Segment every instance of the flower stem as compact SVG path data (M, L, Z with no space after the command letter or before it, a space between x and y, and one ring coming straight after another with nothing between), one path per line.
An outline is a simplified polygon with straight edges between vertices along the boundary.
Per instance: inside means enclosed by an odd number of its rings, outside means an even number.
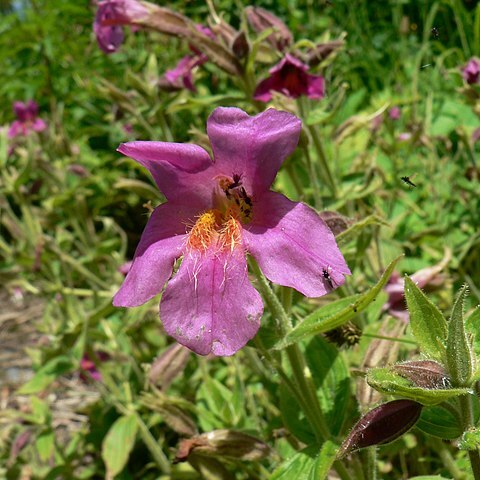
M316 390L310 370L298 345L294 344L286 348L287 357L291 366L294 382L303 400L303 404L304 412L312 427L319 442L323 443L330 435L316 394ZM283 336L292 328L291 321L279 300L271 288L255 262L251 261L250 265L258 281L259 288L268 306L273 317L278 321L278 325Z
M473 412L472 407L472 395L463 395L459 397L460 408L463 421L463 428L465 432L470 428L474 426ZM480 455L478 449L473 450L469 450L468 452L473 475L474 480L480 480Z
M324 181L330 190L333 197L337 198L337 190L334 178L331 172L318 130L316 126L305 124L307 130L313 142L313 145L317 154L320 171ZM305 122L308 116L307 106L304 102L304 99L300 97L298 103L299 111L302 118ZM307 162L309 165L309 169L311 162L309 154L307 157ZM313 173L312 180L314 183L314 192L315 190L315 182L313 178L315 176ZM304 148L308 149L308 146Z

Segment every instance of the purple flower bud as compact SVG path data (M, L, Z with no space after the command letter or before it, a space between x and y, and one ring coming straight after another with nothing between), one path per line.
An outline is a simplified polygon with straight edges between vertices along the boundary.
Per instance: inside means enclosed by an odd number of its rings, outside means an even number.
M348 436L342 444L336 458L340 458L356 450L370 446L386 444L396 439L408 431L416 423L420 416L422 408L421 404L411 400L395 400L376 407L361 418L355 425Z

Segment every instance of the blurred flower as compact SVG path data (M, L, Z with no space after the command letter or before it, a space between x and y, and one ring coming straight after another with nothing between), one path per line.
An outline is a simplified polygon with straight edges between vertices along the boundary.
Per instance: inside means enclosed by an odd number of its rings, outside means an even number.
M407 141L411 139L412 138L412 134L409 132L403 132L398 135L398 140L404 142L402 141Z
M199 56L185 56L180 60L174 69L167 70L164 77L168 86L177 89L187 88L187 89L195 93L196 89L193 83L193 78L192 73L194 68L201 65L207 61L207 58L203 55ZM161 86L162 82L160 82Z
M120 145L118 151L133 158L149 170L168 202L157 207L151 215L136 251L131 269L113 301L115 306L131 307L143 304L159 293L170 277L176 260L183 258L177 271L166 287L161 299L160 314L166 332L179 342L199 354L231 355L244 346L258 331L263 310L262 299L248 279L246 252L253 256L268 279L281 285L293 287L308 297L319 297L344 283L344 276L350 272L330 230L315 211L304 204L294 202L269 189L282 163L295 149L301 132L301 121L292 114L271 109L253 117L236 108L217 108L208 119L207 131L213 150L214 162L204 149L196 145L158 142L132 142Z
M475 143L479 140L480 140L480 128L477 128L472 134L472 142Z
M126 276L130 270L133 262L131 260L124 263L118 267L117 271L125 276Z
M474 57L469 60L469 61L462 71L463 77L466 82L470 85L480 83L480 60Z
M372 132L376 132L379 130L382 125L384 121L384 117L382 112L381 114L376 115L371 121L371 123L370 127Z
M101 381L102 378L100 373L97 369L94 362L89 355L90 354L85 353L82 358L80 362L80 378L85 381L92 379L96 381ZM106 361L110 359L110 355L104 352L95 352L97 363Z
M160 79L159 84L162 87L168 89L181 89L186 88L194 93L196 89L193 83L193 70L197 67L202 65L208 61L208 57L199 50L197 48L194 44L189 44L190 49L193 53L193 55L184 56L173 69L167 70L163 78ZM208 28L198 24L196 27L197 31L212 39L216 38L212 31Z
M388 295L388 301L383 305L382 309L394 317L405 321L409 321L409 314L406 306L404 292L404 278L397 272L393 272L387 284L384 289ZM410 277L415 284L421 289L428 287L433 289L442 285L445 283L445 277L441 272L451 258L451 252L447 250L443 259L436 265L419 270Z
M247 20L255 32L260 33L268 29L273 29L273 33L267 37L267 41L275 48L281 51L285 50L292 43L293 39L292 34L288 28L278 17L266 10L260 7L249 6L245 10Z
M396 120L400 119L401 115L401 111L399 107L395 106L388 110L389 119Z
M15 102L13 106L13 110L17 118L11 125L7 134L10 139L17 136L27 136L31 131L40 132L47 128L46 122L40 118L38 118L38 106L36 102L32 100L25 103L21 102Z
M320 76L312 75L308 73L309 67L293 56L287 53L280 63L270 70L270 77L262 81L257 87L254 94L254 99L264 102L270 101L272 97L271 91L277 91L291 98L297 98L302 95L305 95L312 99L318 99L323 98L325 91L325 85L324 78Z
M134 21L141 19L148 15L148 11L142 4L135 0L106 0L98 3L98 8L93 27L99 47L106 53L112 53L118 50L124 39L124 35L122 25L132 25Z

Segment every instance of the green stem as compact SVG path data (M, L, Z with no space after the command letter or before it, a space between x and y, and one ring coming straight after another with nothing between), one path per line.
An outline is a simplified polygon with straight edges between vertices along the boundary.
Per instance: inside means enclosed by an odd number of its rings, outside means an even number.
M286 348L287 357L291 366L294 382L304 401L303 406L305 410L305 414L311 425L319 442L323 443L330 435L316 394L316 390L310 370L307 365L298 344L294 344ZM250 263L253 271L258 281L260 291L269 308L272 315L277 321L282 334L285 335L292 327L291 321L284 309L278 298L272 290L256 263L252 261Z
M171 468L168 460L162 449L158 446L156 439L152 435L146 424L143 421L139 414L135 414L137 423L139 427L140 437L141 435L142 439L150 452L155 462L161 471L166 474L170 473Z
M374 445L373 447L368 448L366 453L367 457L367 462L366 466L367 474L367 478L370 480L376 480L377 478L377 470L376 465L377 453L377 449Z
M474 426L473 412L472 405L472 399L471 395L463 395L459 397L460 408L463 422L463 426L464 432ZM474 480L480 480L480 455L478 449L473 450L469 450L468 452L473 475Z
M431 441L435 449L438 453L444 465L448 470L454 480L466 480L466 473L461 470L457 465L454 459L444 443L439 439L431 436Z
M331 172L322 143L318 129L316 125L308 125L307 123L306 128L309 133L316 151L320 169L323 179L330 190L335 199L337 196L337 190L334 178ZM298 104L299 109L302 119L306 120L308 114L306 110L306 106L300 97ZM312 168L311 175L315 193L315 182L318 182L316 175ZM307 155L307 162L311 164L311 161ZM308 146L304 148L308 150Z

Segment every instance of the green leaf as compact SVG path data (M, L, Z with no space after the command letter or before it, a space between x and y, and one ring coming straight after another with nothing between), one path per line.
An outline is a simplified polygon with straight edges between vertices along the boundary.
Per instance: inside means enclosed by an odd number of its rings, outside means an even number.
M35 373L34 377L21 387L17 392L19 395L24 395L37 393L46 389L55 379L64 374L73 370L74 366L70 359L66 356L59 356L52 359L48 362Z
M427 389L414 386L406 379L394 373L388 368L372 368L367 372L366 380L371 387L383 393L413 400L424 405L433 405L441 403L453 397L467 394L471 390L464 388L440 389Z
M54 453L54 440L55 442L54 432L50 429L41 433L37 438L35 443L37 451L42 462L47 462L51 458Z
M480 446L480 429L473 427L464 433L460 442L459 443L459 448L463 450L477 450Z
M447 363L448 369L453 385L460 386L468 386L473 373L473 364L472 349L466 333L463 315L464 298L466 293L467 287L464 285L460 291L454 304L450 320L448 324L448 332L446 352L447 352Z
M425 295L409 277L405 277L405 296L410 316L410 324L414 335L422 352L429 357L442 361L445 356L445 343L447 336L447 323L441 312L438 309Z
M310 369L317 389L317 394L329 428L333 436L338 436L346 417L350 398L350 379L349 370L343 358L336 347L325 340L321 337L316 337L309 342L305 354Z
M334 462L335 462L337 453L339 446L333 442L328 439L322 446L322 447L310 474L309 480L320 480L327 479L330 470Z
M480 357L480 307L477 307L467 318L465 322L465 326L468 333L472 335L473 339L473 345L474 351L477 357Z
M393 260L387 268L376 285L364 294L359 294L344 298L331 303L318 309L309 315L280 341L272 348L277 349L282 349L305 338L334 329L354 318L357 314L365 310L376 298L379 293L387 282L393 271L396 265L403 255Z
M131 414L117 419L110 428L102 444L102 457L105 463L107 471L106 478L110 480L123 470L129 458L131 452L133 448L136 436L138 425L135 414Z
M442 439L452 440L457 438L461 435L463 431L460 420L450 408L447 408L446 403L427 407L426 406L423 410L419 420L416 425L416 427L425 433Z
M311 478L312 472L316 466L316 457L320 448L316 445L312 445L294 455L289 459L282 463L273 473L269 480L310 480Z

